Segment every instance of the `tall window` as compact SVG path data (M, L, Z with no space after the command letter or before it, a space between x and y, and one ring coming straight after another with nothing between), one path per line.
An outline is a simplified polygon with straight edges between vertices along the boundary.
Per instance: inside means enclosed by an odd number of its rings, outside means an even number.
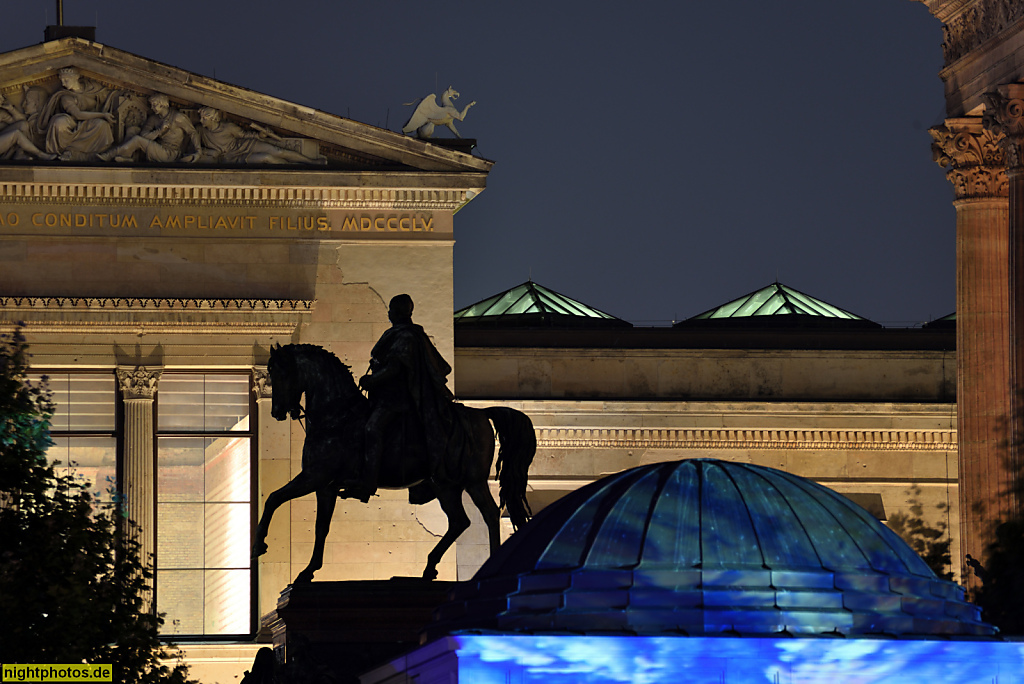
M117 487L116 393L115 380L111 373L86 374L54 373L46 375L55 404L55 413L51 422L51 437L54 445L46 452L50 461L58 464L59 472L87 482L95 498L102 503L111 503ZM31 380L38 382L42 376L33 376Z
M253 625L253 586L250 553L253 523L252 432L250 425L250 380L248 374L164 373L159 381L156 401L157 539L157 610L166 613L164 633L180 635L237 635L250 633Z
M254 587L250 551L255 511L253 504L253 433L250 423L250 374L164 373L159 381L156 402L156 468L157 546L155 570L157 610L167 614L163 632L180 636L216 637L250 634L254 626ZM120 444L124 427L118 421L116 379L112 372L46 373L55 404L48 458L63 472L87 482L99 503L112 503L118 486ZM30 376L37 383L42 375Z

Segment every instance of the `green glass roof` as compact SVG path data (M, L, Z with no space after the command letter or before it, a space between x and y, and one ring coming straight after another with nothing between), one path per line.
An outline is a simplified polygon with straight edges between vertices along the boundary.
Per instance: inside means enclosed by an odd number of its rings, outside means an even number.
M757 316L771 316L794 315L815 316L835 319L866 320L861 317L776 282L766 287L693 317L691 320L742 318Z
M454 312L455 323L484 322L512 322L528 320L550 324L552 321L601 322L623 325L630 325L625 321L533 282L529 281L501 293Z

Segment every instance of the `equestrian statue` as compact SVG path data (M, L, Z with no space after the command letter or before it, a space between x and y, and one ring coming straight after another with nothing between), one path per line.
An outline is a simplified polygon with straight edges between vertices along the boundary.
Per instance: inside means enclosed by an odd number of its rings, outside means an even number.
M348 366L329 351L311 344L272 346L267 367L272 389L272 415L276 420L306 419L300 474L268 496L257 530L253 551L254 558L268 551L266 538L274 512L285 502L315 492L317 501L314 548L309 564L299 574L294 583L308 582L322 565L324 548L337 498L355 498L366 503L378 488L409 490L409 503L424 504L436 498L448 519L448 530L429 553L422 577L435 580L442 555L471 524L462 503L462 491L467 492L487 523L491 554L500 546L499 506L507 508L514 529L526 523L531 514L526 498L527 473L537 447L532 421L523 413L507 407L471 408L455 402L445 383L450 369L421 327L412 322L413 301L407 294L392 298L388 314L392 324L371 351L370 371L356 384ZM487 482L494 459L495 431L500 445L495 465L500 501L496 506Z

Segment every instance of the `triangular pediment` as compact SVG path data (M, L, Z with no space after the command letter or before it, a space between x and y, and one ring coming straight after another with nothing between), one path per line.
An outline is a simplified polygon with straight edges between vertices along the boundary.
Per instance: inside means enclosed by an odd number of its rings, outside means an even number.
M0 112L0 165L11 160L123 164L189 164L225 166L273 164L355 171L427 171L486 174L493 163L456 150L354 121L223 82L79 38L66 38L0 54L0 89L9 105ZM152 102L155 94L167 96L167 110Z

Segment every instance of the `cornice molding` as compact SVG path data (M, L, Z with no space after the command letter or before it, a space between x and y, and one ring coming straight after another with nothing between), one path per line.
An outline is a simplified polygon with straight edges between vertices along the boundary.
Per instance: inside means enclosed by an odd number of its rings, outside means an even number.
M9 328L20 327L27 334L38 334L55 335L59 334L106 335L133 334L137 336L163 334L181 334L198 335L202 334L250 336L255 335L268 335L276 337L290 337L298 326L293 323L269 322L205 322L201 323L133 321L106 323L87 321L41 321L4 319L0 316L0 328Z
M381 209L433 211L455 211L476 196L472 191L455 189L417 189L361 188L274 185L263 186L221 186L145 184L13 182L0 182L0 201L7 203L89 206L179 206L200 204L210 207L361 209Z
M48 310L53 309L99 310L174 311L188 310L221 311L257 310L276 311L312 311L316 300L284 299L223 298L212 299L206 298L142 298L59 296L41 297L0 295L0 309L15 308Z
M213 334L290 336L303 321L309 319L315 306L315 300L134 298L40 297L0 296L0 326L12 327L19 324L28 332L51 335L56 334L107 335L128 334Z
M957 451L957 430L913 430L743 429L606 429L541 428L537 431L538 447L551 448L685 449L780 449L803 450L870 450Z
M937 2L933 0L923 0L933 15L943 22L943 42L942 46L945 65L949 65L965 56L985 42L1014 27L1019 22L1024 20L1024 4L1017 0L956 0L948 2Z
M949 168L946 177L953 186L957 200L1008 197L1008 181L1005 169L1005 156L1000 144L1004 136L985 127L980 117L946 119L945 124L931 128L929 132L933 139L932 149L934 161L944 168Z

